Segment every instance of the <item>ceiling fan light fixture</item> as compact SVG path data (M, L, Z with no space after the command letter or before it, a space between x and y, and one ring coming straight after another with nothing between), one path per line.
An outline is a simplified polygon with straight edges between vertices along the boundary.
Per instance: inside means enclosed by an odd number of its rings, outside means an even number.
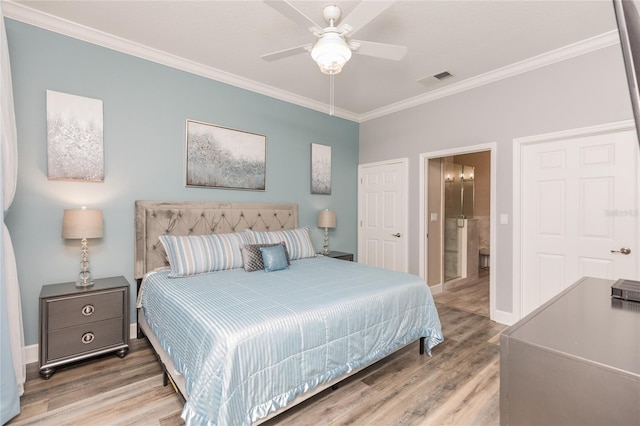
M321 71L326 74L336 74L341 72L342 68L349 60L352 54L351 50L344 39L340 34L333 32L326 32L324 36L317 41L311 51L311 55L313 59L318 65Z

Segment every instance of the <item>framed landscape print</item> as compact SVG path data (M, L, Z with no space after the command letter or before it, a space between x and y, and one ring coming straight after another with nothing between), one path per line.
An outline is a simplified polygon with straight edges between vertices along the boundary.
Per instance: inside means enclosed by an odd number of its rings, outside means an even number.
M103 115L103 104L101 100L46 90L47 139L47 175L50 180L59 180L104 181Z
M316 194L331 195L331 147L324 145L312 143L311 146L311 193Z
M190 120L186 121L186 185L190 186L264 191L266 178L266 136L227 128L211 124Z

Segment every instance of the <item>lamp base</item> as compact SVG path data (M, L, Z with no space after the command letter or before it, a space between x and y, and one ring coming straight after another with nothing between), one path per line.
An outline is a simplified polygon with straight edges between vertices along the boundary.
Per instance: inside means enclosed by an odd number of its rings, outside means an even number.
M94 281L90 281L86 282L86 283L79 279L79 280L76 281L76 288L88 288L94 285Z
M81 259L80 266L81 266L76 285L77 288L87 288L95 284L91 278L90 270L90 266L88 258L88 248L87 239L83 238L81 241Z
M328 229L326 226L324 229L324 236L323 255L326 256L327 256L329 251L329 246Z

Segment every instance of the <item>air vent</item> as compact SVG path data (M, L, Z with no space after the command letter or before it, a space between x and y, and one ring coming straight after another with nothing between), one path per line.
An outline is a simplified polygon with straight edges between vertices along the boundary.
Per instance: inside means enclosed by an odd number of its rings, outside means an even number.
M453 76L450 72L446 71L444 71L432 76L439 80L443 80L445 79Z
M454 76L448 71L442 71L442 72L417 80L418 83L426 87L436 87L441 81Z

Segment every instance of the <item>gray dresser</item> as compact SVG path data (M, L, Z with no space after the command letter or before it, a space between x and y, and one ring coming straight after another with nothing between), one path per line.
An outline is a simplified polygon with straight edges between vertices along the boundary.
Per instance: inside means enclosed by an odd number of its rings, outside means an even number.
M49 379L57 367L90 357L114 351L120 358L125 356L129 347L129 283L123 276L95 280L95 284L87 289L77 288L73 282L43 286L40 295L39 313L40 317L39 349L39 370L41 377Z
M500 339L500 425L640 425L640 303L624 302L610 298L610 286L615 281L591 278L583 278L560 294L505 331Z

